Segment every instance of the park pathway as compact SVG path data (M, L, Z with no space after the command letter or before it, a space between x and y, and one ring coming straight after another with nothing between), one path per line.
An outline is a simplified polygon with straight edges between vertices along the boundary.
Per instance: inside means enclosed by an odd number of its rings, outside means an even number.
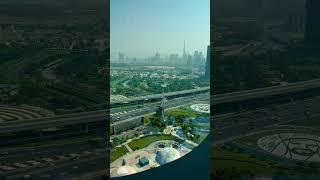
M125 144L125 146L130 153L134 151L127 145L129 144Z

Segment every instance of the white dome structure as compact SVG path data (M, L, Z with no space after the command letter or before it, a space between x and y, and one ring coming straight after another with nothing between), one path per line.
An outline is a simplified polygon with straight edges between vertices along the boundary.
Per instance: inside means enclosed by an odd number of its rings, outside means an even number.
M124 176L136 173L138 172L132 167L127 165L124 166L122 166L117 169L117 175L120 176Z
M158 151L156 155L156 161L161 165L165 164L180 158L181 156L179 152L175 149L171 147L168 147L164 148Z

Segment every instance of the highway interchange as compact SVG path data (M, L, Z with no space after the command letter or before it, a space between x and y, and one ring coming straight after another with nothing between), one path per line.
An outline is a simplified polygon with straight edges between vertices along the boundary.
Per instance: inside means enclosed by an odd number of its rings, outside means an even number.
M259 133L265 131L275 130L279 127L290 127L289 130L296 126L287 126L293 122L301 121L306 122L311 119L320 117L320 112L319 108L320 102L320 97L313 97L306 99L297 101L293 101L288 103L276 105L271 105L255 110L248 111L235 113L231 113L218 116L214 117L212 121L213 123L212 130L214 139L214 144L221 144L242 137ZM287 125L285 126L280 126L282 125Z
M105 168L101 167L107 167L106 163L108 158L107 155L107 148L98 148L89 146L87 140L79 141L68 140L69 142L62 144L56 142L51 144L47 142L43 145L33 145L33 143L22 146L15 146L12 148L2 148L0 154L1 163L0 164L0 178L2 174L13 179L31 174L34 177L40 177L46 179L50 179L55 175L67 177L76 177L88 171L101 173ZM99 110L95 111L78 113L44 118L38 118L26 120L21 120L6 122L2 123L0 126L2 133L9 133L18 132L22 130L34 130L58 126L72 125L79 124L84 124L101 121L106 122L108 112L105 110ZM140 116L150 113L154 113L160 102L151 102L148 104L139 104L128 106L124 108L114 108L110 110L111 121L114 122L124 121L133 117ZM209 96L209 92L201 94L196 94L192 96L182 97L178 97L174 99L168 99L166 102L166 107L169 108L178 107L183 105L192 103L194 101L208 100Z
M2 148L0 155L1 164L0 167L0 175L8 175L12 177L22 176L31 173L35 176L51 178L54 174L63 173L60 175L71 176L88 169L101 172L101 168L107 158L107 148L88 147L88 141L86 141L62 144L53 144L52 148L37 146L26 148L22 146L11 149L7 148ZM309 118L319 117L320 113L318 108L320 104L320 97L310 97L312 98L282 104L266 106L262 108L240 112L217 115L212 120L213 124L212 129L215 144L231 141L238 138L273 129L277 127L288 130L296 128L286 125L294 121L304 121ZM97 110L99 111L86 112L46 118L33 119L26 121L15 121L2 123L0 127L2 132L9 132L30 129L34 129L85 123L100 121L106 121L108 112L105 110ZM153 113L160 101L151 101L148 103L141 103L131 104L125 108L117 107L111 109L110 113L111 123L115 123L146 114ZM261 96L287 93L291 91L299 91L310 88L317 88L320 81L315 80L297 84L289 85L286 87L277 87L240 92L232 93L237 100L242 95L247 98L249 94L256 92ZM208 100L209 95L208 92L183 97L169 98L165 105L169 108L192 103L194 101ZM220 98L220 102L224 102L222 96L227 101L231 100L229 95L217 95L212 98ZM20 130L15 128L21 128Z
M60 175L66 177L82 176L88 172L100 171L102 167L107 167L106 161L107 157L105 148L95 149L91 147L85 142L80 142L61 144L57 144L50 146L9 149L5 151L1 149L1 156L0 175L6 175L10 179L14 179L28 175L32 175L33 178L51 179Z

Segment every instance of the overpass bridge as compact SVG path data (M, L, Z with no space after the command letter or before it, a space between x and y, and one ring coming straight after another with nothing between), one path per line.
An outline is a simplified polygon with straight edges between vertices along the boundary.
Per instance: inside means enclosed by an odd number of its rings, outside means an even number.
M275 86L250 90L241 91L222 94L215 95L212 97L213 105L215 105L233 102L249 100L254 99L264 98L268 97L281 95L300 92L308 90L320 88L320 79L314 79L316 80L311 80L294 83L289 83L282 85Z
M95 111L76 113L56 116L43 118L38 118L27 120L21 120L11 121L0 123L0 132L3 133L10 133L23 131L27 131L40 129L44 129L54 127L73 125L85 124L99 122L106 122L106 124L108 119L107 116L107 111L105 110L97 110L99 111Z
M109 115L109 110L101 110L62 115L51 117L26 120L13 121L9 122L4 122L0 124L0 133L6 133L42 129L53 127L84 124L85 125L91 123L110 123ZM295 83L289 83L285 85L276 86L244 91L235 92L217 95L213 95L213 105L221 104L230 102L250 100L250 99L263 98L291 93L320 88L320 79L316 79L314 80L306 81ZM174 97L186 96L190 96L196 94L207 92L210 90L208 86L207 88L202 88L191 90L167 93L163 96L169 96L174 99ZM134 102L145 101L148 99L157 99L163 97L162 93L150 96L134 98L129 100L112 102L114 104Z
M68 126L75 125L85 125L87 130L89 124L99 123L106 124L117 120L118 118L113 116L109 116L110 112L110 109L101 109L103 110L98 110L86 112L75 113L42 118L37 118L25 120L21 120L9 121L0 123L0 131L2 134L7 133L11 133L23 131L41 130L47 128ZM191 95L200 95L204 93L208 93L208 88L203 89L199 89L183 91L168 93L164 94L164 96L171 96L171 101L184 102L190 102L193 96ZM146 114L151 113L155 111L155 107L151 107L147 108L144 108L140 110L130 112L133 114L128 114L125 116L121 113L121 117L133 118L137 116L141 116L142 112ZM145 98L140 97L139 100L141 99L158 98L160 95L156 95L152 96L149 96ZM183 101L182 101L180 95L184 94ZM178 98L172 98L176 96ZM131 101L137 101L135 99ZM161 94L161 98L163 95Z
M110 106L112 107L116 105L128 104L135 103L147 102L153 100L160 100L163 96L167 98L167 99L171 99L173 98L187 96L204 93L206 92L210 92L210 87L204 87L200 88L188 90L187 90L172 92L161 94L156 94L144 96L138 97L122 100L115 101L111 101Z

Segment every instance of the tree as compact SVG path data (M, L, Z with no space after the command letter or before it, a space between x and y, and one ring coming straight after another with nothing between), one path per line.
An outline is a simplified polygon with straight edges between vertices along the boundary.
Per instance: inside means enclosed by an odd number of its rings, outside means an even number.
M156 116L152 116L151 118L150 116L150 122L152 126L157 127L162 131L163 131L165 127L165 123L161 120L162 119Z

